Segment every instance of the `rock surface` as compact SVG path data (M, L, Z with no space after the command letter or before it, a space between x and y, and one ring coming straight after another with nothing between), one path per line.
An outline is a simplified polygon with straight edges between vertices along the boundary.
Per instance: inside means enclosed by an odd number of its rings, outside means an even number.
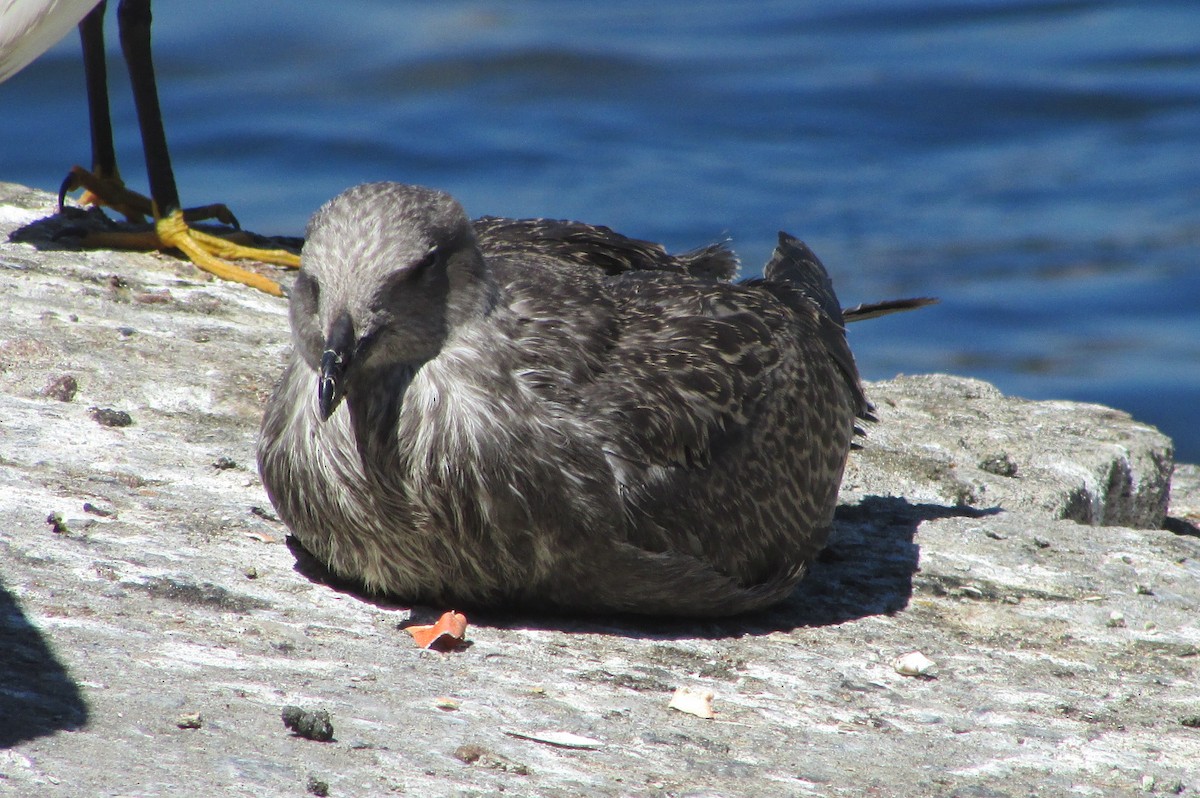
M870 430L870 444L853 460L844 479L843 500L851 494L901 495L912 501L1003 507L1006 511L1027 511L1088 524L1154 529L1161 527L1167 510L1173 462L1171 440L1152 427L1133 422L1127 413L1097 405L1069 402L1036 402L1003 396L994 386L977 380L940 376L901 377L872 387L871 398L883 423Z
M1172 468L1169 440L1119 412L1093 406L1006 398L984 383L942 376L904 378L868 386L881 416L851 460L832 544L793 597L768 613L710 623L506 616L471 617L468 647L447 653L419 650L402 628L408 621L428 622L445 608L401 608L341 591L300 574L254 472L254 442L262 406L288 345L286 302L204 278L189 265L165 256L76 251L50 236L63 220L28 225L53 212L53 198L21 187L0 185L0 795L462 795L1031 795L1200 794L1200 472L1192 465ZM279 719L285 705L330 713L334 740L320 743L291 733ZM666 708L679 687L715 693L712 721ZM901 676L892 661L917 650L936 663L924 676Z

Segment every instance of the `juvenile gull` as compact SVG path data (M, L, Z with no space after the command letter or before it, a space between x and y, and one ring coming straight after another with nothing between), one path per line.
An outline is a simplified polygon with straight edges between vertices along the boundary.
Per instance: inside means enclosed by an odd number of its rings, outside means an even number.
M832 285L820 262L801 242L784 234L762 278L732 284L733 254L720 245L680 256L601 228L578 223L484 218L472 223L456 200L438 191L391 182L355 186L326 204L312 219L289 309L295 349L265 413L258 455L260 472L275 508L302 545L339 575L404 600L446 606L520 606L544 609L696 616L728 615L768 605L787 596L826 540L857 419L869 414ZM889 308L855 309L865 317Z

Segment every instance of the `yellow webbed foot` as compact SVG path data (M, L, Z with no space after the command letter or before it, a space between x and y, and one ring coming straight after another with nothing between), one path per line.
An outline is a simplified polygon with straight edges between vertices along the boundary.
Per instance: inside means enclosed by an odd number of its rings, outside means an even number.
M182 211L177 211L156 221L156 232L162 248L178 248L197 266L221 278L250 286L276 296L283 296L283 291L277 282L228 262L230 260L254 260L299 269L300 260L298 255L283 249L270 250L249 246L189 228Z
M198 267L223 279L241 283L276 296L283 296L278 282L228 262L232 260L253 260L293 268L299 268L299 256L287 250L251 247L252 237L239 230L218 236L191 228L188 223L209 218L237 228L238 221L224 204L216 204L174 212L160 219L150 199L126 188L118 175L100 175L78 166L73 168L60 189L60 207L67 192L83 188L84 193L80 200L82 204L107 206L124 215L129 222L140 223L149 215L156 218L154 231L89 231L82 240L83 247L144 250L178 249Z

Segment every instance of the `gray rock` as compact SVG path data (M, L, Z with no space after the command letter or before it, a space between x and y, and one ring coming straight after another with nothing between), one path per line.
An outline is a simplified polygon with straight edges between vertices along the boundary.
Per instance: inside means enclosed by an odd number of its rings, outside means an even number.
M897 495L920 501L1032 511L1096 526L1161 527L1166 514L1174 455L1170 439L1152 427L1134 422L1126 413L1103 406L1061 401L1036 402L1002 395L995 387L977 380L939 375L900 377L870 386L870 395L882 423L872 428L859 456L853 460L843 480L842 500L862 495Z
M26 229L26 244L3 239L53 210L47 194L0 184L0 729L0 793L58 796L189 794L303 795L314 776L333 795L837 795L1127 795L1145 789L1200 796L1197 667L1200 662L1200 471L1177 465L1165 524L1152 524L1165 500L1166 440L1120 413L1089 406L1004 399L987 385L945 377L909 378L868 386L881 418L855 454L830 546L790 600L768 612L716 622L681 623L502 615L470 618L469 647L447 654L418 650L400 626L433 618L445 608L403 608L358 597L299 574L258 480L250 469L262 406L288 347L285 301L210 279L170 256L74 251L48 234L61 219ZM322 745L293 736L279 721L283 706L322 707L336 718L336 739ZM714 690L717 719L710 722L666 708L676 686ZM890 661L916 649L935 661L934 679L901 676ZM600 741L595 749L566 749L510 735L567 732ZM66 372L78 381L78 398L68 403L43 394L47 382ZM133 426L101 427L87 412L94 405L128 412ZM1129 496L1105 486L1116 462L1127 463ZM1075 489L1085 490L1090 513L1064 512ZM1064 519L1147 524L1147 528L1085 525ZM181 716L203 716L200 728L179 728ZM1034 446L1029 441L1033 420L1047 429Z

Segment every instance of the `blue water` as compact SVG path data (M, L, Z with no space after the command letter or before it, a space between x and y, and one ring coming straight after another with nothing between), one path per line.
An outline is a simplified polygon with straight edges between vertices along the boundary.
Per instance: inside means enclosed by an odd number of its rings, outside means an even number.
M1173 436L1181 461L1200 459L1200 3L1147 1L767 2L485 2L156 3L155 42L164 109L181 191L188 204L226 201L252 230L299 235L309 213L339 190L362 180L397 179L449 189L475 214L580 218L684 249L728 237L743 257L744 275L758 272L781 228L803 237L830 267L844 305L910 293L939 295L940 307L854 326L851 341L866 377L937 371L977 376L1027 398L1072 398L1117 406ZM72 36L0 88L0 178L54 190L68 165L89 158L79 46ZM135 121L110 25L118 149L128 181L144 187Z

